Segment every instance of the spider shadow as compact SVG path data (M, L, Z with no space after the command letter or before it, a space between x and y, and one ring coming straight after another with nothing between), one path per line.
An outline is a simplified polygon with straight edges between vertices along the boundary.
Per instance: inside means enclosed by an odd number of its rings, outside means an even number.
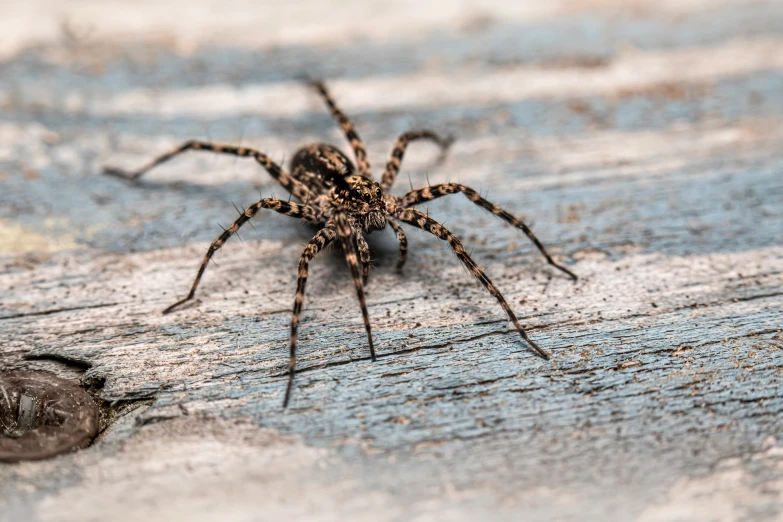
M385 271L394 270L399 254L399 244L393 231L387 225L387 228L364 236L370 249L371 259L370 279L374 273L381 269ZM347 272L345 257L341 247L337 243L333 243L319 257L323 257L322 262L326 262L332 270L343 270ZM302 248L323 226L302 223L302 226L293 226L296 235L292 240L302 240Z
M218 184L205 184L182 180L170 181L160 181L150 178L145 178L139 181L135 181L127 179L121 179L117 176L108 176L102 173L101 177L107 179L118 179L128 187L134 189L179 196L210 196L210 199L215 201L231 199L231 195L236 196L249 193L247 183L238 181ZM265 189L274 187L275 183L254 183L251 188L257 194ZM226 197L212 197L220 195ZM259 195L256 200L264 196Z

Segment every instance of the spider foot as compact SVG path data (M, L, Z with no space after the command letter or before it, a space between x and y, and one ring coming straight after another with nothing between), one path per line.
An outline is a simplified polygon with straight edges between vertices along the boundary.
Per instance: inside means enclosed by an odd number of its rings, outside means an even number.
M139 173L127 171L122 169L107 166L102 169L102 174L108 176L120 178L130 182L137 182L138 178L141 177Z
M162 314L165 315L170 313L181 306L191 301L195 304L198 301L193 301L193 296L189 296L171 305L162 311Z
M520 333L523 338L533 349L534 353L545 360L550 360L551 356L548 352L540 347L525 334L524 331L520 331Z
M568 269L563 266L558 264L551 260L551 264L558 269L566 274L575 282L578 280L578 276L574 273Z
M295 76L295 79L300 82L310 86L315 86L319 84L323 84L323 81L307 73L303 72Z
M293 369L290 369L289 378L287 384L284 398L283 403L283 409L287 409L290 399L293 386L294 378L294 373Z

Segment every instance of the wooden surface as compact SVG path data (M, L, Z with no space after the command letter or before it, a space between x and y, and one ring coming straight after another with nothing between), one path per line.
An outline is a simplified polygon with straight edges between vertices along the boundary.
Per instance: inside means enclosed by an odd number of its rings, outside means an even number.
M781 340L783 225L783 4L777 1L608 2L448 3L369 2L358 10L312 2L286 7L201 0L168 4L67 2L13 6L0 24L0 357L3 368L46 369L99 389L115 421L88 450L39 463L0 466L0 520L367 520L555 519L560 520L770 520L783 518L783 344ZM469 184L530 224L551 251L581 277L576 284L549 268L525 237L457 195L429 204L429 212L462 238L541 345L555 354L551 363L535 358L512 330L497 303L476 284L442 242L408 228L412 254L402 274L395 272L396 246L390 231L370 235L375 264L367 292L379 361L370 363L359 310L344 262L333 251L313 261L301 328L300 369L291 409L281 410L298 255L314 230L283 217L265 214L224 247L208 270L194 306L164 317L159 312L186 292L207 245L245 204L284 191L252 163L194 153L153 172L138 188L100 175L103 164L132 168L188 138L199 138L255 146L283 162L303 143L325 140L346 145L318 98L295 80L303 73L328 79L340 104L354 118L377 173L399 132L423 126L458 137L446 162L434 168L435 148L412 145L395 191L449 180Z

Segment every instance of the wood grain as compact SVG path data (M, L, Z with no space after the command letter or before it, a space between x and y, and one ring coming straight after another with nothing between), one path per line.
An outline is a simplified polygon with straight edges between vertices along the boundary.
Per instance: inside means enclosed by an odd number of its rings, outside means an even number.
M199 34L204 1L191 19L167 22L144 10L150 33L103 13L124 32L41 31L37 44L17 35L0 66L0 362L9 369L46 369L98 389L108 408L129 404L91 448L47 462L0 466L0 520L276 520L290 516L310 520L520 520L772 520L783 513L783 337L783 159L783 71L778 50L783 42L783 12L778 2L636 2L619 12L603 2L566 2L550 8L516 8L503 19L504 6L423 11L418 22L396 36L387 25L404 25L412 7L393 6L377 20L341 19L343 30L318 32L318 44L288 28L270 40L257 41L243 19L264 16L253 11ZM193 305L166 317L159 313L186 293L207 246L235 216L237 207L284 191L252 163L193 152L154 171L136 187L99 174L103 164L132 168L188 138L210 139L256 147L283 162L302 144L325 139L349 150L318 98L295 82L303 71L332 80L334 96L355 119L374 165L381 165L401 131L425 127L458 137L444 164L434 167L435 147L411 145L394 192L450 180L468 185L530 224L552 254L580 276L576 283L549 267L524 235L456 194L431 203L427 210L461 238L553 361L541 361L519 340L496 301L475 283L443 242L407 227L411 254L402 274L395 271L397 248L391 230L369 236L374 258L366 297L379 361L370 363L362 320L344 261L332 251L312 262L300 334L300 371L290 409L281 410L298 255L315 230L279 215L259 214L240 240L229 240L208 269ZM284 28L285 10L272 10L264 23ZM318 9L304 10L303 27L317 26ZM78 1L68 13L90 20L90 10Z

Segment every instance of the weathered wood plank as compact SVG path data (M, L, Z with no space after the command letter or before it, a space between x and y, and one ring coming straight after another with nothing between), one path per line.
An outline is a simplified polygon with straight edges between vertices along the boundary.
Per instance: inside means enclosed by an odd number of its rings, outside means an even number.
M783 290L782 65L783 13L778 2L691 2L639 2L621 18L603 5L488 7L484 18L465 6L422 17L414 26L430 28L412 41L377 30L358 44L346 32L319 32L328 49L284 29L259 59L242 22L222 20L231 31L194 36L202 7L197 1L193 18L168 26L181 39L173 44L131 33L74 40L68 45L1 44L0 85L0 364L5 368L45 369L97 386L108 404L140 401L88 450L47 462L0 467L0 520L279 519L285 516L328 520L471 519L722 520L775 518L783 511L781 440L783 405ZM229 241L207 272L195 304L171 316L158 313L186 292L207 244L236 213L233 207L282 190L251 164L193 154L160 169L135 188L99 174L102 164L134 166L183 139L201 137L258 145L281 161L308 140L343 140L315 98L295 83L295 76L311 66L313 75L335 76L335 94L356 119L377 169L398 133L425 125L459 137L447 161L435 169L433 149L413 146L405 161L414 185L451 180L474 186L511 212L524 215L542 240L581 277L576 284L550 270L524 236L456 196L432 203L428 210L464 239L539 343L555 355L550 363L535 358L511 329L494 299L482 292L442 242L411 230L411 256L402 274L395 273L396 246L389 232L370 236L375 257L367 298L380 360L370 363L360 315L343 261L331 252L313 262L301 329L300 369L291 409L282 411L288 332L299 251L314 231L280 216L262 215L240 241ZM395 5L385 24L404 24L410 13ZM409 187L404 171L396 194ZM358 19L339 22L358 29Z

